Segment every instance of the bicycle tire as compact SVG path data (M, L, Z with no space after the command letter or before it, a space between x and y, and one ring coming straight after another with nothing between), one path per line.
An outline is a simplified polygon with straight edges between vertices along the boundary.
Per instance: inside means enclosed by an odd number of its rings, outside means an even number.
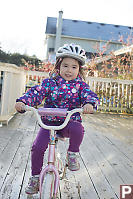
M43 181L42 188L42 192L40 198L41 199L52 199L53 198L54 184L54 176L52 172L50 173L46 173L46 174Z

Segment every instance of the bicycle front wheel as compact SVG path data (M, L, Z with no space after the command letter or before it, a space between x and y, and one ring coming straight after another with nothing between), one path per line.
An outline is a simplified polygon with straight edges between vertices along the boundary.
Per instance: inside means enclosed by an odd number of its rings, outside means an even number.
M41 194L40 199L52 199L55 197L53 196L54 190L54 176L52 172L49 172L48 174L47 172L44 178L42 186L42 190Z

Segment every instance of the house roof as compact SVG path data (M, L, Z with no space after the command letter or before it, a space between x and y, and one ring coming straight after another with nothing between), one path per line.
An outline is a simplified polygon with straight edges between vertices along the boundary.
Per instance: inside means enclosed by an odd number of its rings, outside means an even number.
M118 42L119 40L123 38L123 41L127 41L127 39L131 33L133 38L133 31L132 33L133 27L124 26L120 25L107 24L94 22L84 21L75 20L67 19L63 19L62 28L62 35L67 36L83 38L89 39L102 40ZM47 19L46 32L44 33L49 34L56 34L56 28L57 18L52 17L48 17Z

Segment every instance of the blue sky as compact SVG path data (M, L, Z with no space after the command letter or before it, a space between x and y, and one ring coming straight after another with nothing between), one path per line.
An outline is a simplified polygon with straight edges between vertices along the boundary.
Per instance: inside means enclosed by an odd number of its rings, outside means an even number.
M45 35L46 21L47 17L58 17L58 11L63 9L63 18L67 19L71 19L89 21L103 23L122 25L131 26L133 27L133 0L110 0L112 1L106 0L87 0L81 1L73 0L56 0L52 1L40 0L22 0L24 1L16 0L1 0L0 7L0 44L3 50L7 51L12 52L26 53L32 56L34 54L40 58L44 58L45 53L44 52L44 43Z

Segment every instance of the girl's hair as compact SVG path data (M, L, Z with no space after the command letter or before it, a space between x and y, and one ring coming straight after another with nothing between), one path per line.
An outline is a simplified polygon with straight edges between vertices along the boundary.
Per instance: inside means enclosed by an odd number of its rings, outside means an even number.
M51 77L55 78L59 75L60 69L61 64L63 60L65 57L61 58L57 58L54 69L51 71L50 76ZM84 70L81 64L82 63L78 61L79 65L79 74L81 78L81 79L85 80L85 75Z

